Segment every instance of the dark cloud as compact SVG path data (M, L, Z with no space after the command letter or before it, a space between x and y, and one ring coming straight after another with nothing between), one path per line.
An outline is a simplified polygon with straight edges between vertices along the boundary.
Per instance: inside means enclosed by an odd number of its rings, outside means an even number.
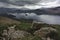
M0 0L0 2L7 2L9 0Z
M23 5L21 6L28 4L34 4L40 1L41 0L0 0L0 2L11 3L9 4L20 5L20 6Z
M59 0L0 0L0 2L8 4L7 6L9 7L10 5L11 9L13 7L17 8L21 8L22 5L23 7L22 8L35 9L44 8L48 8L60 6ZM1 5L2 5L2 4L1 3Z

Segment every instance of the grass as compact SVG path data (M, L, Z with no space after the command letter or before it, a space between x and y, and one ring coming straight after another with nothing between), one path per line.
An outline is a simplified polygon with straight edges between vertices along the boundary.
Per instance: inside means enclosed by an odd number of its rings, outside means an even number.
M27 32L32 33L35 31L34 28L31 27L32 26L32 23L29 22L27 21L27 22L23 20L23 21L16 21L16 20L15 21L10 19L10 22L8 18L4 19L4 20L2 19L2 20L0 19L1 20L0 22L0 36L2 34L2 32L4 29L7 29L7 27L12 26L12 25L16 25L15 29L18 30L19 29L19 30L24 30L24 31L27 31ZM58 34L60 39L60 25L48 25L48 24L42 24L38 26L41 26L41 27L50 27L51 26L58 30ZM41 38L37 36L35 36L35 35L33 36L33 35L30 35L23 38L21 40L41 40ZM3 20L4 22L1 23L2 20ZM8 23L10 23L8 24ZM9 25L9 24L11 24ZM7 21L8 20L8 21ZM13 21L13 22L12 21ZM36 25L36 24L35 25Z
M26 30L30 29L32 24L30 23L25 22L21 22L21 24L17 25L16 29L22 30Z

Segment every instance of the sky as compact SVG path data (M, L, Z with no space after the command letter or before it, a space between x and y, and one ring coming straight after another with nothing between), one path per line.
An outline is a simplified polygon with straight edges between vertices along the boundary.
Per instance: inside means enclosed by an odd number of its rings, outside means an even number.
M35 9L48 8L52 8L60 6L60 0L0 0L0 7L8 8L12 8L23 9L27 9L34 10L32 9L36 10ZM27 16L26 17L25 13L18 14L16 13L11 15L15 15L17 19L23 18L36 20L46 22L44 23L53 24L60 24L60 16L52 15L37 15L34 13L29 13L31 14L27 13L26 12Z
M46 8L48 8L60 6L60 0L0 0L0 7L4 7L11 8L16 8L21 9L22 8L33 9Z

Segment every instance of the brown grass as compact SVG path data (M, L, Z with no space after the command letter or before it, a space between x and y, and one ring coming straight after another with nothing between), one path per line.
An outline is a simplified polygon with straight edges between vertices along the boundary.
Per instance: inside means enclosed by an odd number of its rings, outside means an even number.
M5 24L20 24L20 22L16 20L6 17L1 17L0 15L0 23Z

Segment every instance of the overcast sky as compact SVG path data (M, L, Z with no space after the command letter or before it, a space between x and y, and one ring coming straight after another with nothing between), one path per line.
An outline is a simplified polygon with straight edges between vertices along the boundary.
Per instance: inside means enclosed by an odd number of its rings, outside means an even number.
M60 6L60 0L0 0L0 7L11 8L15 8L20 9L24 8L25 9L35 9L44 8L48 8ZM34 13L29 14L30 13L27 13L28 15L26 17L25 13L21 13L23 14L12 14L16 16L16 18L20 18L33 19L35 20L42 21L49 24L60 24L60 16L50 15L39 15L39 16Z
M4 7L13 8L19 8L17 9L24 8L33 9L44 8L48 8L60 6L60 0L0 0L0 7Z

